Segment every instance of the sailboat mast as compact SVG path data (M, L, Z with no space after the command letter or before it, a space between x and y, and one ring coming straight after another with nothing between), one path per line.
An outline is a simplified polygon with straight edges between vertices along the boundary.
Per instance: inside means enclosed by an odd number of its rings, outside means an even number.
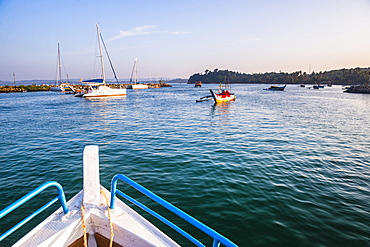
M62 78L61 71L61 65L60 50L60 45L58 42L58 73L56 85L60 85L62 82L61 76Z
M102 52L101 39L100 32L98 24L96 24L97 29L98 41L99 45L100 57L101 62L102 74L101 76L103 80L103 83L105 83L105 78L104 65Z
M136 84L138 80L137 79L137 57L134 61L134 63L131 75L130 82L130 84L133 80L135 84Z
M135 62L135 84L138 83L137 67L137 63L138 59L136 57Z

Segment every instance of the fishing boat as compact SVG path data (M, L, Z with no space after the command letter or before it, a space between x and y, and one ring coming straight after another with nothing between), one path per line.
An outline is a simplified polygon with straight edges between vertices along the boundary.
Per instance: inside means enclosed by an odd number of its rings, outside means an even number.
M82 83L88 84L89 88L88 92L83 94L82 97L87 98L105 97L116 96L125 96L126 94L126 88L112 88L107 86L106 84L104 66L103 56L102 49L102 43L104 44L101 33L100 32L98 24L96 24L98 40L100 54L101 72L101 76L102 78L82 81ZM111 65L112 70L114 74L116 80L119 85L119 83L116 74L114 70L108 54L105 45L104 46L104 47Z
M214 100L215 103L220 103L224 102L235 101L236 97L234 93L231 93L231 88L230 83L227 83L223 84L221 82L218 88L218 93L213 92L212 88L211 90L210 88L211 95Z
M316 84L318 85L313 85L313 89L325 88L324 87L324 85Z
M72 89L70 84L66 82L63 82L62 77L62 72L61 59L60 46L58 42L58 48L57 67L57 73L55 84L57 86L51 87L50 86L50 91L65 92L72 92Z
M134 62L134 64L130 80L131 85L130 85L126 88L133 89L147 89L148 87L149 86L138 82L137 67L137 57Z
M277 86L273 85L271 86L268 88L267 88L263 90L278 91L284 91L284 90L286 87L286 85L282 86Z
M157 218L175 230L197 246L205 246L198 240L176 225L159 214L117 188L118 181L128 184L162 206L208 235L213 241L213 246L238 246L228 239L155 194L124 175L120 174L114 176L111 181L111 190L109 191L100 184L99 171L99 147L95 145L90 145L85 147L83 155L83 189L67 202L64 193L63 187L58 183L54 181L47 182L29 193L4 209L0 211L0 219L7 215L31 199L50 187L55 187L58 193L56 197L26 218L1 235L0 242L58 200L62 206L16 242L13 246L65 246L72 247L87 246L91 247L100 246L181 246L116 196L121 196Z
M200 81L195 81L195 87L201 87L202 86L202 82Z

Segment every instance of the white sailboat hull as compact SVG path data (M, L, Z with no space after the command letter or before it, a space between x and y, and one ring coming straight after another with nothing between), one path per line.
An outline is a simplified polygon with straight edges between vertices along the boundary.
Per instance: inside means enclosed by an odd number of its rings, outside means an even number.
M71 86L69 83L63 83L55 87L50 87L50 91L57 91L59 92L72 91Z
M90 89L87 93L82 96L85 98L102 97L121 96L125 96L126 94L126 88L114 89L107 86L100 86L96 89Z
M132 87L132 89L148 89L148 85L142 84L134 84L130 87Z
M62 90L62 88L58 87L50 87L50 91L54 91L61 92Z

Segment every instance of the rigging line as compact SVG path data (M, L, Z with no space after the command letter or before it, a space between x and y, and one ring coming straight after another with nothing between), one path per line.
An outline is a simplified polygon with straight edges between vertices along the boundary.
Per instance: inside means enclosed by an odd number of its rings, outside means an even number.
M55 78L55 84L57 87L58 83L58 76L59 62L59 58L57 57L56 69Z
M59 79L59 83L62 84L62 70L61 66L62 66L61 64L61 60L60 47L58 42L58 63Z
M87 235L86 227L85 216L85 212L83 204L82 204L80 208L81 210L81 224L83 231L84 235L83 238L83 245L84 247L88 247L87 242L88 244Z
M98 64L100 64L97 61L97 57L100 57L96 54L100 53L98 51L98 40L97 43L95 45L94 62L92 74L92 78L97 78L101 78L101 74L100 77L99 76L97 71L100 71L100 68Z
M103 45L104 47L105 53L106 51L107 57L108 59L113 72L115 78L118 84L119 84L119 82L116 75L115 71L113 67L113 64L112 63L106 47L105 44L105 43L101 34L100 32L100 37Z
M65 74L67 78L67 82L69 82L68 73L64 62L63 57L64 56L60 55L61 63L62 69L63 67L63 71L60 72L62 73L64 71Z
M133 76L136 64L136 60L135 60L134 64L131 75L130 82L131 84Z

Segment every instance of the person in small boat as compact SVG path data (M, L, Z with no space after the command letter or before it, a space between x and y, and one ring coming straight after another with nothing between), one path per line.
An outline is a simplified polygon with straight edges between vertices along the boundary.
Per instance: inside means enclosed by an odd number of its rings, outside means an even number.
M221 94L218 95L222 97L222 98L229 97L230 97L230 92L228 90L224 91L226 90L222 90Z

